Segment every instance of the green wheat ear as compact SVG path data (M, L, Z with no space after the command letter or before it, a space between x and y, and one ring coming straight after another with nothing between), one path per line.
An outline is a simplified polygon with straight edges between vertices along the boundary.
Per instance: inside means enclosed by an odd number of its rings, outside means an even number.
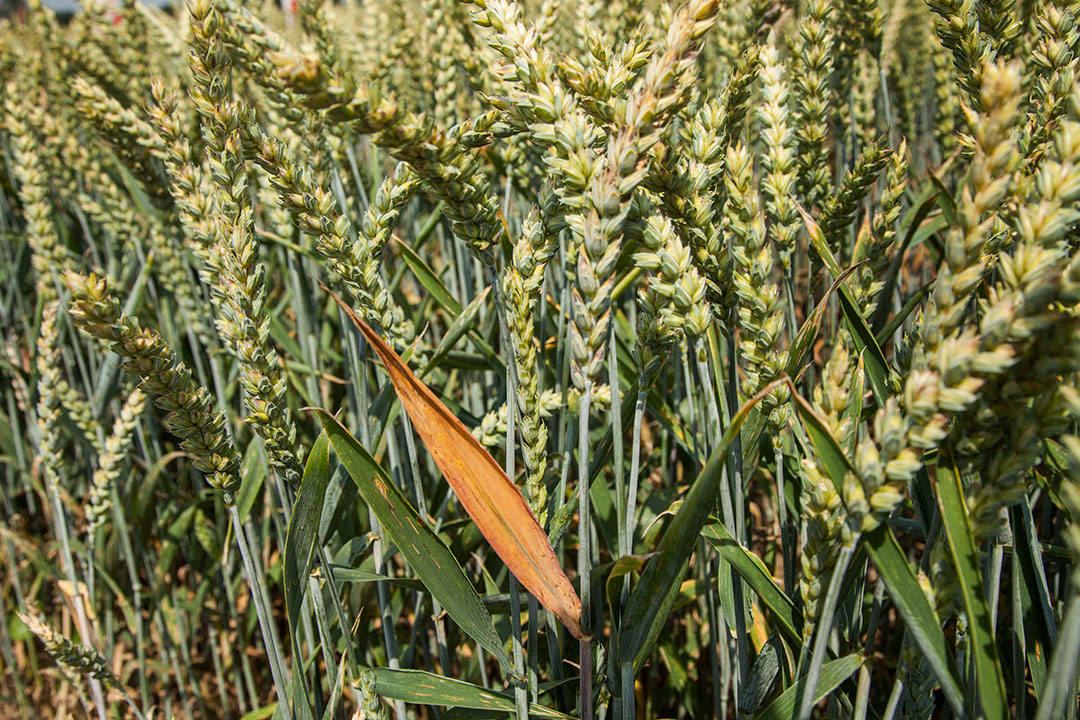
M224 493L230 502L239 485L239 455L225 433L225 419L221 413L213 411L209 393L192 380L190 371L158 334L141 326L138 320L123 312L117 299L110 291L105 280L92 275L86 276L71 272L64 278L72 299L69 311L74 322L84 332L109 344L112 350L124 359L124 368L141 380L141 390L154 397L154 404L166 413L165 426L182 440L181 446L193 455L195 467L207 475L207 480Z
M58 633L36 614L17 612L18 617L26 626L43 644L46 650L60 666L72 673L84 675L101 681L109 687L120 687L120 683L110 669L105 659L95 650L77 645Z

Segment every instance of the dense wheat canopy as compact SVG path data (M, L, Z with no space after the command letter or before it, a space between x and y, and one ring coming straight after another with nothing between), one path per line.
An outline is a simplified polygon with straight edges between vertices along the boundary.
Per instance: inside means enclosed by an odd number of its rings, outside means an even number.
M0 569L0 717L315 719L447 718L975 720L1077 718L1080 656L1080 429L1080 2L1060 0L301 0L293 3L193 0L163 10L134 0L87 0L68 18L33 0L0 20Z

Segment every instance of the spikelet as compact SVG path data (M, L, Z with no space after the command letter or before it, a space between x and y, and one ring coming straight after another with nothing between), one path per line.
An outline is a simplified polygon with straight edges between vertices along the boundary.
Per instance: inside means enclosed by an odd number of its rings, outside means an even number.
M738 59L722 97L705 104L692 116L687 134L690 147L680 152L659 142L650 152L650 172L643 182L645 187L661 194L663 212L676 221L676 229L693 251L692 256L696 269L705 279L710 300L718 304L725 319L733 311L736 301L732 283L730 257L724 250L721 218L725 196L723 189L723 170L728 148L737 137L748 109L751 88L759 67L759 49L753 45Z
M61 404L58 388L62 380L60 333L57 323L58 304L54 302L44 307L37 343L36 363L39 379L38 383L37 420L40 442L38 452L41 471L45 487L50 494L57 493L63 470L63 434L60 426ZM58 518L57 522L67 522L62 518Z
M49 187L39 152L37 130L27 122L33 118L41 119L40 111L28 106L24 107L15 101L17 91L14 83L7 83L5 107L8 129L13 136L14 172L19 182L19 195L26 221L26 238L33 252L33 265L37 278L37 289L44 302L48 303L56 299L58 283L64 270L68 266L67 251L59 241L52 217L53 210L49 195Z
M166 152L160 138L145 117L122 104L116 99L108 95L102 87L91 84L81 77L76 77L70 85L77 98L77 108L89 125L139 181L156 206L165 211L171 211L173 201L168 189L167 175L160 159Z
M1075 376L1080 328L1072 317L1039 310L1060 293L1071 294L1071 270L1065 270L1064 236L1068 228L1080 218L1074 204L1080 193L1080 124L1069 118L1056 135L1053 148L1043 162L1032 199L1017 210L1018 243L1013 251L1000 258L1001 281L979 305L984 319L982 351L1007 352L1011 359L1008 375L985 383L972 410L957 424L967 431L957 447L962 473L978 473L968 489L968 505L976 541L994 536L1001 526L1000 510L1019 501L1029 489L1024 475L1040 461L1043 438L1061 433L1067 425L1067 398L1058 392L1060 378Z
M809 638L820 615L820 602L824 594L826 583L840 550L845 528L844 502L854 505L850 496L843 500L817 458L804 458L802 462L803 491L802 504L803 545L801 555L802 574L798 580L805 610L804 637ZM850 357L845 344L841 343L833 348L832 356L826 366L820 387L814 389L814 408L843 447L854 428L844 416L849 399Z
M330 266L367 321L380 328L401 348L408 342L407 329L395 319L388 292L377 270L378 258L369 252L369 243L355 241L356 234L346 216L339 213L336 200L330 192L314 183L311 170L297 161L288 146L278 138L269 136L256 124L250 123L243 128L255 150L254 160L268 173L282 206L294 215L301 230L315 238L317 251L330 262ZM383 192L383 204L378 200L372 213L371 238L378 243L384 231L379 225L395 215L393 208L395 192Z
M912 720L930 720L934 709L934 699L933 695L937 682L924 653L919 652L911 643L905 642L902 654L903 665L905 669L903 692L903 717Z
M850 255L849 229L856 216L860 202L864 199L877 176L887 163L890 154L884 142L880 140L865 147L856 160L855 164L845 175L837 193L826 202L820 218L819 225L824 236L834 253L846 257Z
M795 103L796 110L795 121L799 175L798 186L803 204L808 210L820 206L829 193L832 183L827 149L829 113L832 101L829 79L833 69L833 50L834 40L831 25L830 3L826 0L809 0L798 25L799 37L795 50L796 63L794 67L795 81L798 93Z
M145 405L145 395L137 387L129 394L114 423L112 433L106 441L104 449L98 458L99 467L94 471L86 510L87 534L91 536L106 523L108 514L112 507L112 491L120 475L126 455L134 443L133 433Z
M45 648L61 667L74 674L84 675L100 681L108 687L117 688L121 687L118 680L109 668L105 659L93 649L77 645L57 632L36 614L17 612L18 617L43 644Z
M191 379L190 372L157 333L141 326L138 320L122 312L119 301L109 290L106 281L93 275L85 276L70 271L64 280L73 297L69 311L76 326L88 334L110 344L112 350L125 359L123 368L142 380L140 388L154 399L155 405L166 412L165 427L182 440L181 447L193 456L193 465L205 474L209 483L223 492L227 502L232 502L234 493L239 487L239 455L224 431L226 419L221 413L213 411L209 392Z
M479 423L471 432L485 447L497 447L505 440L507 407L504 403L496 409L486 413ZM546 390L540 393L536 406L540 418L547 418L564 407L575 413L579 407L581 395L576 389L570 388L565 398L560 390ZM607 385L598 385L593 388L591 402L594 406L601 408L609 407L611 400L611 388Z
M547 429L542 419L542 407L540 402L534 317L534 308L542 290L545 270L557 248L554 236L544 231L538 211L534 209L525 219L520 238L514 246L512 263L508 266L503 281L504 297L516 371L516 406L520 421L520 430L526 469L525 496L542 527L546 524L547 507L547 495L544 477L546 462Z
M977 4L976 9L979 30L986 35L987 41L991 47L995 57L1002 58L1011 57L1014 45L1017 41L1021 33L1023 24L1019 19L1015 0L983 0Z
M931 41L933 72L933 83L935 99L934 108L934 133L943 156L948 157L958 149L959 141L957 134L960 128L959 123L962 116L960 94L957 88L955 72L950 60L949 51L935 38Z
M937 35L943 47L952 53L954 67L958 81L967 94L966 100L978 108L983 84L982 73L985 66L993 60L993 48L990 39L980 29L976 8L983 5L973 0L930 0L928 4L931 10L939 16L936 22Z
M946 240L946 259L936 281L932 303L923 317L919 337L902 397L903 413L894 400L889 399L874 419L874 440L866 439L859 444L856 464L872 514L863 519L864 529L874 526L903 499L902 487L920 467L919 454L938 445L947 435L949 419L972 408L988 379L998 380L1015 361L1017 348L1010 344L1011 331L1029 322L1022 317L1028 313L1038 315L1057 288L1046 280L1054 270L1055 253L1047 248L1033 254L1024 247L1015 259L1003 258L1001 266L1007 284L985 308L979 332L960 326L969 296L986 271L985 249L993 218L982 219L1007 197L1011 174L1019 159L1010 133L1015 124L1019 78L1015 68L999 65L985 68L982 102L986 114L972 119L976 145L966 188L961 192L957 226L951 229ZM1030 293L1038 300L1019 301Z
M99 443L100 426L94 417L93 412L85 398L62 377L57 377L54 388L66 415L78 427L88 445L99 453L103 450Z
M400 308L395 306L388 289L383 285L378 273L383 252L404 207L414 196L420 184L419 178L405 163L399 163L392 174L387 176L378 188L361 221L359 229L360 239L357 243L357 250L362 253L361 263L366 286L377 290L371 300L374 313L380 317L379 326L390 328L404 336L407 331L397 329L402 321Z
M360 705L351 720L388 720L389 715L379 696L376 692L374 675L369 671L363 671L357 684L360 698Z
M858 271L858 281L853 288L853 294L862 311L863 316L869 318L876 308L877 299L884 286L883 278L890 263L892 246L896 233L895 226L899 216L908 178L907 143L905 139L889 157L889 168L877 211L874 215L869 238L859 249L855 261L867 261Z
M786 353L776 350L785 324L779 303L779 289L772 276L773 262L773 249L767 241L765 229L765 215L753 181L752 158L745 146L738 144L728 150L725 180L728 197L726 210L733 262L735 290L739 300L738 323L740 330L739 349L747 379L740 388L745 398L753 397L781 374L786 363ZM772 419L776 431L786 424L787 413L779 408L787 399L787 388L779 388L762 400L762 410L770 414L777 413Z
M296 430L285 396L286 385L280 371L277 353L269 342L270 317L265 311L264 265L259 260L253 237L253 219L239 128L254 121L250 109L229 97L230 62L226 53L218 14L209 3L200 0L189 4L191 43L192 97L203 119L203 135L216 188L211 231L220 265L217 283L212 290L220 299L217 320L220 335L237 355L248 414L246 419L264 440L268 459L290 486L298 486L303 472L302 455L297 451Z
M758 110L758 116L762 124L762 141L764 145L761 186L767 215L770 221L769 236L775 246L784 271L788 273L798 233L799 219L795 203L796 159L793 151L794 135L788 124L788 102L787 65L780 59L775 37L771 37L761 51L761 75L763 86L763 103Z
M1077 25L1075 11L1048 3L1043 3L1038 6L1035 23L1039 36L1031 57L1035 70L1029 98L1029 119L1023 140L1026 146L1025 155L1030 169L1037 168L1049 140L1066 111L1068 99L1075 81L1075 48L1080 40L1080 29Z

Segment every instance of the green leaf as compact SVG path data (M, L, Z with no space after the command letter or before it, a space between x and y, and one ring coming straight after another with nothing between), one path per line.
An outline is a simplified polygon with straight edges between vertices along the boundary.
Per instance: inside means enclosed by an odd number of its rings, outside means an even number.
M381 581L413 591L423 591L425 586L421 581L409 578L390 577L356 568L350 568L339 566L332 566L331 571L335 582L356 583L377 582Z
M819 702L830 694L862 666L864 658L858 653L853 653L842 658L826 662L822 667L814 696L815 703ZM797 703L800 697L802 688L801 683L795 683L789 687L763 711L757 716L757 720L789 720L797 715Z
M510 660L494 626L489 613L455 557L446 545L429 527L380 466L343 425L323 410L315 409L341 462L355 482L359 493L378 518L386 535L396 546L421 581L461 629L497 658L504 667L510 667Z
M94 386L94 416L99 419L103 418L107 405L119 388L120 364L121 360L119 355L110 350L106 355L99 369ZM154 263L152 257L148 257L131 287L130 291L124 305L123 312L128 315L134 315L141 301L151 274L151 269Z
M622 585L621 579L630 574L639 571L649 559L650 555L629 555L621 557L612 565L605 582L605 590L609 613L613 617L619 617L619 604Z
M272 340L279 345L284 351L283 356L287 358L302 358L305 356L303 351L287 325L283 323L279 315L269 315L269 332ZM310 373L313 369L305 367Z
M856 351L862 355L865 368L876 401L882 406L893 393L893 386L898 386L898 382L889 380L894 374L874 336L845 288L841 288L839 296L842 311L850 331Z
M927 659L939 681L946 698L958 716L964 717L963 697L954 663L948 651L948 647L939 622L906 558L905 554L891 529L884 522L874 530L863 535L869 554L885 585L912 638Z
M914 508L925 537L929 537L934 531L934 526L938 513L936 498L926 467L922 466L916 473L909 486L909 490Z
M289 700L288 704L291 709L291 717L297 720L314 720L305 680L306 673L297 671L292 674L288 689ZM294 657L299 657L299 653L294 649L298 647L297 640L293 639Z
M755 713L771 692L780 671L780 655L784 652L778 636L774 632L763 647L755 660L745 686L740 688L739 695L739 711L749 715Z
M1028 667L1030 669L1036 700L1041 700L1046 681L1048 659L1052 654L1055 643L1057 628L1052 609L1045 573L1028 501L1026 500L1010 509L1013 537L1013 555L1023 581L1019 583L1024 640Z
M415 250L406 243L398 240L396 244L400 251L403 259L422 286L430 293L432 298L455 318L461 315L462 309L460 304L449 291L439 277Z
M980 570L980 557L974 541L960 477L953 461L946 453L940 452L936 474L939 505L950 552L960 585L961 594L968 617L969 646L975 666L976 693L968 693L969 702L974 705L968 708L972 717L1007 717L1009 710L989 606L987 602Z
M777 584L760 558L737 542L719 520L714 518L702 531L702 535L758 595L774 619L778 628L785 636L794 648L801 648L803 619L791 600Z
M343 684L342 680L345 670L345 657L343 656L337 670L338 682L333 683L329 700L325 707L321 720L333 720L339 713L343 688Z
M865 369L865 351L858 355L856 367L856 372L852 373L848 404L844 413L846 419L851 423L851 427L856 428L861 425L864 406L865 385L866 373L862 371ZM851 432L848 445L845 449L853 457L858 439L858 432Z
M803 323L790 346L785 370L792 378L796 378L806 365L806 360L817 336L826 311L828 307L827 301L829 296L841 288L844 281L854 272L855 268L849 268L833 278L833 283L819 301L813 314Z
M278 710L278 703L275 702L261 708L258 708L246 714L239 719L241 720L263 720L272 716Z
M236 506L241 520L245 521L250 513L259 495L266 477L266 464L263 458L263 440L255 435L246 449L240 470L241 478L241 484L236 497Z
M329 439L324 431L319 436L308 457L300 486L288 525L284 556L284 584L287 615L291 634L295 637L299 635L297 623L304 593L308 585L306 579L311 569L324 500L330 477L329 464Z
M589 490L593 522L601 537L603 543L608 547L616 547L617 539L617 524L620 519L616 517L615 503L609 483L604 481L590 483Z
M0 414L0 449L2 449L4 457L12 459L12 467L18 467L14 462L16 456L15 441L15 437L11 425L6 416Z
M161 588L167 587L166 575L172 568L172 564L180 548L181 541L188 536L195 518L199 505L189 505L170 523L160 539L162 543L154 573L156 584Z
M838 288L838 295L842 311L851 334L856 351L864 355L865 368L876 400L881 406L892 393L889 388L889 379L891 372L883 353L874 336L846 287L842 285ZM825 266L835 279L840 279L843 275L843 270L833 255L823 234L813 219L803 211L803 218L808 230L808 237L811 243L822 259Z
M656 555L649 560L628 602L621 627L619 649L619 665L633 664L635 672L641 668L666 622L679 590L688 560L696 545L695 541L715 505L728 450L736 438L752 407L773 388L775 384L769 386L743 406L733 418L708 462L692 485L675 516L667 526L657 546Z
M931 174L928 179L936 188L938 192L935 197L936 203L941 209L950 225L954 225L958 224L957 209L957 205L952 192L950 192L938 175Z
M476 685L418 670L395 670L387 668L374 668L369 671L375 678L375 692L384 697L416 704L477 709L512 713L516 708L513 696L507 693L491 691ZM529 715L559 720L571 717L564 714L537 704L529 704Z
M939 621L908 562L891 528L884 522L862 536L871 558L883 581L912 638L923 653L938 679L946 698L958 716L965 717L964 702L958 675ZM843 498L843 482L849 473L856 474L835 439L804 398L792 392L796 410L825 469Z
M885 345L894 333L903 323L928 294L932 286L926 285L913 294L904 304L898 313L889 320L882 329L876 332L875 338L879 346Z
M918 228L911 238L911 247L916 247L926 242L940 248L941 245L940 240L934 241L936 235L950 226L948 221L943 215L939 215L928 221Z
M442 361L461 337L468 333L474 327L477 317L485 302L490 291L490 286L486 286L453 321L442 338L439 344L424 368L420 371L419 376L423 377Z
M893 293L898 279L904 255L919 230L923 221L934 208L938 189L932 185L928 185L912 203L912 208L900 222L904 238L894 255L886 274L883 288L879 296L884 301L878 303L871 325L876 334L884 326L889 314L891 303L884 300L893 297Z

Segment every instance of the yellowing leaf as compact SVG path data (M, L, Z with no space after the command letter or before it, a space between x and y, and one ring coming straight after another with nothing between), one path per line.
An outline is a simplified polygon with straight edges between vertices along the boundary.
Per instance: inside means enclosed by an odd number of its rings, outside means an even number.
M580 602L570 581L563 571L545 533L528 507L521 493L491 456L478 442L458 418L452 414L427 386L417 378L392 349L338 297L334 296L336 302L360 330L383 362L403 407L420 437L465 509L489 544L518 580L541 604L558 618L575 638L583 638L580 623Z

